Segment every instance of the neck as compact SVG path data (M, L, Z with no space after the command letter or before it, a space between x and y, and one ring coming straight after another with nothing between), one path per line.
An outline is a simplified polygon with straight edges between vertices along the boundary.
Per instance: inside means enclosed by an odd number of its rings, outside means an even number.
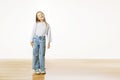
M40 20L40 22L44 22L44 20Z

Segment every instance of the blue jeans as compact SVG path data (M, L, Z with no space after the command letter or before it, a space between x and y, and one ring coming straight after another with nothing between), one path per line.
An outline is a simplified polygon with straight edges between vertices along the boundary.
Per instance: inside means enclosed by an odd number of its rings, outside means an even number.
M43 72L45 69L45 50L46 46L45 48L46 43L46 39L45 36L39 36L35 35L33 38L34 45L33 46L33 58L32 67L34 70L39 69L41 69Z

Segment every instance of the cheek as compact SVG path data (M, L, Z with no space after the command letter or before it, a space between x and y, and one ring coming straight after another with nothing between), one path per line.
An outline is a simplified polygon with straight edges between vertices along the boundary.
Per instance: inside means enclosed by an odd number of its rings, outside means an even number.
M38 16L38 19L40 19L40 16Z

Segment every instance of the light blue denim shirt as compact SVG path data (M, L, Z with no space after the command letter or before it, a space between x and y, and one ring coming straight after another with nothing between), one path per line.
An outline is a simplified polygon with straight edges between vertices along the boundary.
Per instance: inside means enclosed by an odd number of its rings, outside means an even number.
M34 35L41 36L47 36L47 41L50 42L52 41L51 36L51 28L49 24L48 23L47 27L45 22L37 22L39 23L34 23L33 28L33 29L31 37L30 42L33 42L33 37Z

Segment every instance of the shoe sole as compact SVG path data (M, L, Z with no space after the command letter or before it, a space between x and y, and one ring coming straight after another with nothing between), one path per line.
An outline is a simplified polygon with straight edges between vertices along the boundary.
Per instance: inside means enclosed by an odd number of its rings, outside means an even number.
M45 73L39 73L42 74L47 74Z
M34 74L39 75L41 73L36 73Z

